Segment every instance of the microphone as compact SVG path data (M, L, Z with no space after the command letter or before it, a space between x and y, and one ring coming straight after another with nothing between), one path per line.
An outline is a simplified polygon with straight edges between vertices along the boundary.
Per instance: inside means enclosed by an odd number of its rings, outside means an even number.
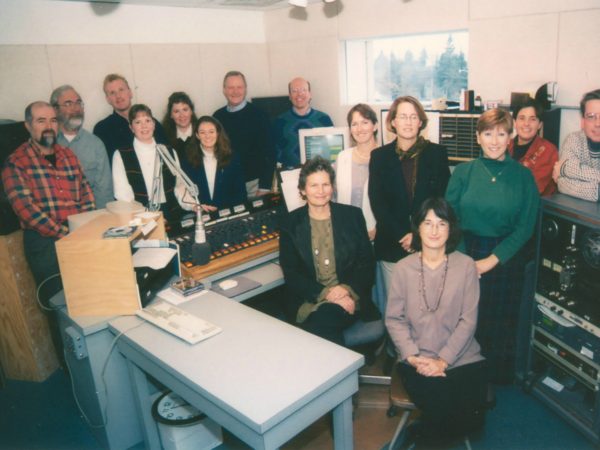
M192 261L194 265L204 265L209 262L211 253L211 246L206 240L206 235L202 218L201 208L200 208L197 213L196 219L194 244L192 244Z

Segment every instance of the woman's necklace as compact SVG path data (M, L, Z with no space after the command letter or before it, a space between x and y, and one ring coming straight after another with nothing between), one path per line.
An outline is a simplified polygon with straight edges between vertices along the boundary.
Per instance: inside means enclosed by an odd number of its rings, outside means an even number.
M370 150L366 156L360 153L361 152L357 149L359 148L355 148L354 154L358 160L366 162L369 162L371 153Z
M445 264L441 287L440 286L439 293L435 307L431 307L428 302L427 298L424 275L423 259L423 255L421 251L420 256L420 289L422 298L425 308L426 312L435 312L439 308L445 285L448 269L448 257L449 256L445 255Z
M483 162L484 161L479 160L481 164L484 169L489 175L491 178L491 182L494 183L495 183L497 179L501 176L506 167L506 166L502 168L503 169L499 171L497 175L493 175Z

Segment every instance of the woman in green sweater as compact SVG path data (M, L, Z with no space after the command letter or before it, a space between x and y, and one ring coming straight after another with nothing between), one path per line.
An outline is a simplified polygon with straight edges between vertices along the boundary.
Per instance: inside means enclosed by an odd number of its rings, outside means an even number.
M504 384L513 382L518 316L523 282L524 264L520 251L533 234L539 203L539 195L532 173L509 156L507 150L513 128L513 122L509 112L494 108L482 114L477 123L477 138L482 150L482 157L457 166L452 175L445 196L457 213L464 236L461 249L475 260L480 279L481 292L476 337L488 362L489 380L494 383Z

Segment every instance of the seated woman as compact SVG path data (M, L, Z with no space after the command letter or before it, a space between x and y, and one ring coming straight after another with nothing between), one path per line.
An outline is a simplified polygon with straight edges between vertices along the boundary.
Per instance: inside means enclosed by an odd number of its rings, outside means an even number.
M132 148L117 149L114 154L112 167L114 194L116 200L129 201L137 201L147 207L152 200L154 169L157 154L154 136L155 125L150 108L142 104L134 104L129 111L129 121L134 137ZM167 223L175 223L182 215L181 203L185 190L183 185L178 185L176 177L172 175L167 167L163 164L162 173L162 184L158 201ZM174 151L170 151L178 165L178 159Z
M485 394L484 358L480 355L480 347L474 337L476 327L479 295L478 273L473 259L455 250L460 234L455 213L443 198L431 198L424 201L412 221L412 247L416 252L399 261L394 267L391 279L385 322L400 359L396 369L413 402L421 411L421 423L408 435L428 448L447 439L459 438L483 424L483 406Z
M287 312L301 327L310 332L340 345L344 345L343 331L359 318L364 321L377 320L380 316L371 300L371 290L374 280L375 261L362 212L356 207L334 203L331 199L334 191L335 175L330 163L320 156L306 162L301 169L298 185L301 196L307 201L306 205L293 211L283 218L280 233L280 264L284 275L286 290L285 300Z
M541 196L550 196L556 191L556 184L552 178L553 165L558 161L558 151L555 145L539 136L538 132L542 126L542 120L543 108L534 100L530 98L516 108L513 112L513 118L515 122L516 136L509 144L510 155L524 166L531 170Z
M336 198L339 203L348 204L361 208L367 224L368 233L371 240L375 239L375 219L372 212L368 196L369 164L371 153L377 146L376 142L378 121L377 116L371 107L365 104L357 104L348 112L347 119L352 141L357 145L339 152L335 165L336 173Z
M246 192L242 167L236 156L232 153L228 137L219 121L211 116L202 116L197 122L194 135L185 149L185 157L181 161L181 166L190 179L198 186L200 195L200 202L203 210L210 211L233 206L243 203L246 199Z
M186 143L190 141L194 132L194 126L197 122L197 118L194 109L194 104L188 95L184 92L174 92L169 96L167 110L162 122L170 146L175 149L180 159L182 160Z

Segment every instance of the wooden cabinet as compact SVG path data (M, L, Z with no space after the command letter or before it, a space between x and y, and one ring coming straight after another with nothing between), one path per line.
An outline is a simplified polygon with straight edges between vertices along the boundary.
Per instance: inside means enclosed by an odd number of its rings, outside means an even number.
M0 358L5 375L9 379L32 381L43 381L58 368L58 363L50 334L46 316L38 304L36 298L36 285L24 256L23 243L23 232L19 230L8 235L0 237Z
M58 241L56 247L68 312L70 317L130 315L141 308L140 296L132 259L132 242L137 239L142 239L139 228L130 238L103 238L103 234L108 228L128 223L115 214L107 213L95 218ZM161 215L156 228L148 235L149 239L167 240Z

